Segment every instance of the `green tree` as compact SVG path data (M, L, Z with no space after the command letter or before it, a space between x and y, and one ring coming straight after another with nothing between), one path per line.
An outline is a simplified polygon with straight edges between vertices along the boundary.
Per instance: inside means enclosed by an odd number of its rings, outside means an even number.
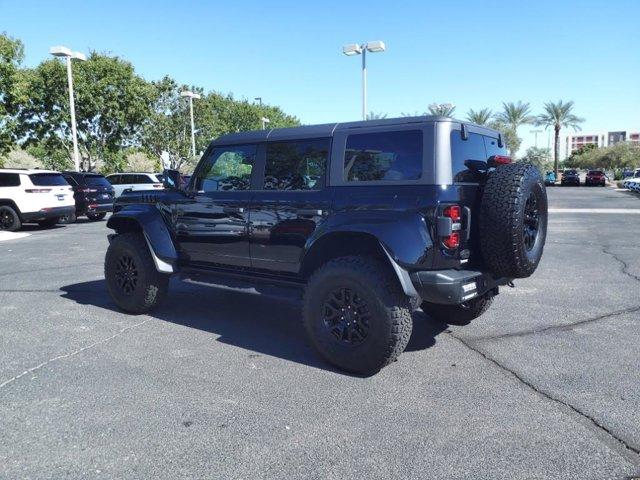
M488 108L484 108L476 111L470 108L467 114L467 120L472 123L483 126L488 125L493 115L492 111Z
M544 171L550 166L551 162L551 155L549 149L543 148L533 147L529 147L526 151L524 155L517 161L521 162L530 163L538 167L539 170Z
M78 138L82 170L93 171L101 161L107 171L120 171L124 166L125 160L123 152L125 148L139 144L142 124L148 118L153 98L153 88L144 80L136 75L132 65L122 59L92 52L86 62L74 62L73 68ZM19 116L21 131L27 145L39 145L47 148L35 151L55 152L65 152L70 160L73 153L70 129L70 118L66 72L63 64L54 58L43 62L34 69L21 71L25 90Z
M515 157L521 143L521 139L517 135L518 128L522 125L534 123L536 118L530 114L530 104L519 101L517 103L511 102L502 102L503 110L495 114L495 120L501 124L506 125L509 129L511 134L515 134L517 141L512 141L510 148L510 152L511 156Z
M547 128L552 127L554 130L554 171L557 172L558 168L560 145L560 134L561 128L571 128L575 130L580 130L580 124L585 120L576 116L573 112L574 105L573 101L565 102L560 100L557 102L547 102L544 106L544 112L537 117L536 124Z
M18 74L21 63L24 57L24 47L21 41L13 38L4 33L0 34L0 156L9 152L15 144L17 127L16 116L18 108L17 99L17 84L19 80Z
M453 104L437 104L435 103L428 106L428 110L431 115L437 116L452 117L456 108Z

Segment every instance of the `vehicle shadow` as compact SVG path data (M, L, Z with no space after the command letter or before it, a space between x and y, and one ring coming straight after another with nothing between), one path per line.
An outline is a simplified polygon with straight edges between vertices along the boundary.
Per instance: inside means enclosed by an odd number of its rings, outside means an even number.
M169 295L164 303L151 313L153 317L163 321L212 333L218 336L217 341L261 354L276 357L341 374L349 375L330 366L316 355L306 337L301 320L300 300L294 299L281 299L253 293L246 293L224 289L187 284L176 280L171 282ZM62 297L82 305L90 305L112 311L122 313L109 297L104 279L62 286ZM414 323L413 332L406 351L413 352L429 348L436 343L436 336L446 329L448 325L430 320L422 311L414 312Z

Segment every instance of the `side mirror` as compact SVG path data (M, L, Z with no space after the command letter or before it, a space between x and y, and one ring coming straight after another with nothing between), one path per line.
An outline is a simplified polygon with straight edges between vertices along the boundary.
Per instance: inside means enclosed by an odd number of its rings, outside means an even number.
M182 178L180 173L178 170L166 169L163 173L163 183L164 187L168 189L179 190L181 189Z

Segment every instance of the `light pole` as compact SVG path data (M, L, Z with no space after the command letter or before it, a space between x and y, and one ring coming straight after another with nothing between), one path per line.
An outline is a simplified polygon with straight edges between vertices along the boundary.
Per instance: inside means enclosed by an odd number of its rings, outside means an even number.
M534 140L535 146L537 149L538 145L538 133L542 133L543 131L544 130L536 129L534 130L529 130L531 131L529 132L534 134Z
M362 55L362 116L363 120L366 120L367 110L367 82L366 59L366 51L373 53L386 51L386 47L383 41L370 41L362 44L348 44L343 46L343 54L349 56Z
M86 61L86 56L79 52L73 52L69 48L62 46L55 46L50 48L50 54L57 57L65 57L67 70L69 94L71 123L74 161L75 170L80 171L79 151L78 148L76 123L75 114L75 105L74 98L71 59L77 59L82 61Z
M194 120L193 105L193 99L200 99L201 95L198 94L191 91L184 91L180 93L181 97L188 97L189 99L190 117L191 129L192 157L196 157L195 132Z
M262 124L262 129L264 130L266 129L266 125L271 122L270 121L269 118L265 117L263 117L261 118Z
M254 100L259 102L259 106L262 107L262 97L255 97Z

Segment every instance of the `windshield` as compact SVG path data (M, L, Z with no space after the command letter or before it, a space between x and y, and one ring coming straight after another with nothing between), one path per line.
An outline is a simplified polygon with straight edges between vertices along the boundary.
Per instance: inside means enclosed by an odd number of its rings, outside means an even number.
M604 173L601 171L591 170L593 171L589 171L588 174L593 175L601 175Z
M578 173L574 170L569 170L564 172L565 175L575 175Z
M100 175L86 175L85 178L85 185L93 187L111 187L111 185L106 178Z
M31 181L34 186L67 186L69 185L61 174L55 173L41 173L39 174L30 174L29 177Z

